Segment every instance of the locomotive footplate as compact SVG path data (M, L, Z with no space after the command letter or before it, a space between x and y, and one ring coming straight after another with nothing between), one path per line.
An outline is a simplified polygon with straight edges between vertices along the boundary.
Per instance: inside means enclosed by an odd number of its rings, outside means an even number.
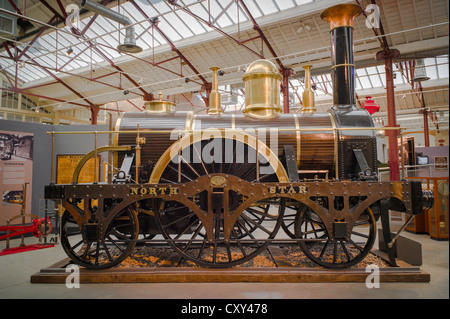
M131 253L137 243L165 242L184 257L202 266L220 268L233 266L250 260L279 239L278 231L281 226L289 236L281 239L298 243L306 254L317 263L328 268L345 268L356 264L371 250L375 237L375 224L380 215L380 202L385 199L395 204L397 209L402 206L405 213L412 215L421 213L422 201L421 187L414 182L396 182L344 181L318 182L314 181L278 183L249 182L235 176L224 174L209 174L187 183L169 184L92 184L46 185L45 195L47 199L60 201L65 210L62 220L62 244L67 253L76 263L91 269L109 268L120 263ZM71 241L77 232L68 233L74 226L80 229L81 242L85 244L83 252L75 250L81 246L80 241ZM364 226L367 234L354 230ZM147 216L145 223L141 222L143 215ZM360 236L358 242L351 236ZM164 238L153 238L158 234Z

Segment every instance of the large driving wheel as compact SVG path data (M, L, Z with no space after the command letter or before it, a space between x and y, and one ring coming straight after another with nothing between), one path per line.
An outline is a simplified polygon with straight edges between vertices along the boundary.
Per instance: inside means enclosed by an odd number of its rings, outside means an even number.
M172 246L176 251L189 260L203 267L221 268L234 266L249 261L266 249L272 239L274 239L280 227L284 209L284 198L274 198L254 203L242 213L231 227L229 237L225 231L225 221L223 213L214 213L211 229L212 233L208 238L207 227L194 211L182 204L174 201L164 202L160 204L161 209L156 213L157 218L160 223L163 236Z
M177 201L163 201L155 214L164 237L175 249L188 259L202 266L211 267L229 267L248 261L265 249L276 234L281 224L284 205L280 199L270 199L246 205L226 231L225 212L223 207L215 201L212 209L208 207L210 201L207 190L200 190L196 195L187 198L194 206L189 207ZM165 153L155 167L150 180L151 183L189 183L204 175L217 174L231 175L250 182L266 182L287 181L286 173L280 162L263 143L259 143L257 152L251 136L241 136L235 139L217 138L205 139L194 135L186 137L174 144L173 148ZM231 190L226 193L228 204L228 212L235 212L248 199L236 190ZM200 214L207 214L208 210L214 215L207 226ZM259 166L254 162L257 158ZM257 167L261 169L257 175Z

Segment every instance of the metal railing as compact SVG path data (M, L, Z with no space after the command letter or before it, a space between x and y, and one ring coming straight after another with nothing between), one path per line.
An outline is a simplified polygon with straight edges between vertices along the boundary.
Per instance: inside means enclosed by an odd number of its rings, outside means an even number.
M404 179L408 177L415 177L419 178L428 177L443 177L444 175L448 176L449 174L448 164L438 163L430 163L432 164L414 165L403 165L401 172L401 179ZM378 169L378 175L380 180L383 180L385 177L385 175L389 175L390 171L390 167L383 167ZM446 164L447 168L440 168L436 169L436 166L440 167L445 166Z

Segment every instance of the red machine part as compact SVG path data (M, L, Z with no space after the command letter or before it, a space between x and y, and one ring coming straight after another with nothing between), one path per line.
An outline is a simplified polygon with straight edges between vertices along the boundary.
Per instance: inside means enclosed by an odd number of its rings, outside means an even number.
M52 229L52 225L47 216L47 220L45 222L45 218L37 218L33 219L31 225L7 226L0 226L0 231L4 232L10 231L10 233L0 236L0 240L17 236L31 232L35 237L39 238L50 233Z

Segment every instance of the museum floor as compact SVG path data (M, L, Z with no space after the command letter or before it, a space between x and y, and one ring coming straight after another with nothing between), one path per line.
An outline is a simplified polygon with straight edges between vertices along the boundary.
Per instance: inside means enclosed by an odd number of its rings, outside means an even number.
M323 298L358 299L363 298L372 299L434 299L449 298L449 242L431 240L428 235L419 235L403 232L403 236L422 243L423 264L420 268L431 275L431 281L427 283L381 283L379 288L368 289L364 283L196 283L168 283L104 284L81 284L79 289L69 289L63 284L30 284L30 277L41 269L49 266L67 257L60 245L51 248L5 256L0 256L0 298L61 298L65 299L88 298L103 298L107 299L118 298L183 299L288 299ZM35 243L36 238L27 238L27 243ZM3 240L0 244L0 250L6 246ZM14 248L14 240L10 246Z

